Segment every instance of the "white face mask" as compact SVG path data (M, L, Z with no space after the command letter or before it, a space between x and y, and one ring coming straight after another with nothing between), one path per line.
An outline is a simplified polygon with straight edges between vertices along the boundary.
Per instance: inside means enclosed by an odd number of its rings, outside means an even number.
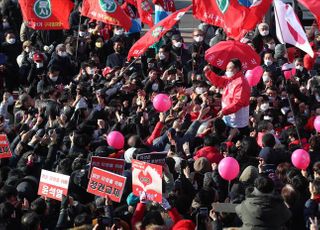
M273 129L271 130L269 130L270 135L271 134L275 134L275 130Z
M268 48L271 50L275 50L275 44L273 42L272 44L268 44Z
M295 122L295 121L293 117L288 117L287 120L287 122L293 124L294 126Z
M205 93L206 92L206 88L200 87L196 87L195 92L195 93L199 95Z
M153 91L157 91L159 88L159 84L158 83L154 83L153 85L152 83L152 89Z
M117 34L118 36L123 35L124 31L123 29L119 29L121 30L117 30L114 32L116 36Z
M66 57L67 56L67 52L63 51L58 51L58 55L61 57Z
M230 78L234 76L234 73L230 71L226 71L225 74L226 77Z
M54 82L56 82L58 80L58 76L54 76L56 77L48 77Z
M303 66L297 65L299 66L294 67L298 70L301 71L303 71Z
M15 44L16 40L15 38L11 38L6 41L10 44Z
M263 30L265 31L261 31L260 34L261 36L265 36L269 35L269 30Z
M40 68L43 67L44 64L41 62L36 62L36 68Z
M260 110L263 112L267 111L269 108L269 103L264 103L260 105Z
M264 64L267 66L273 65L271 64L274 63L270 60L264 60Z
M81 31L79 31L79 35L80 37L84 37L86 33L87 32Z
M182 42L177 42L173 44L176 48L180 48L182 46Z
M10 28L10 24L7 22L3 22L3 29L7 29Z
M94 75L95 71L94 69L90 69L89 71L89 75Z
M164 60L166 57L163 53L159 53L159 58L160 60Z
M195 36L194 39L196 42L202 42L203 40L203 36Z

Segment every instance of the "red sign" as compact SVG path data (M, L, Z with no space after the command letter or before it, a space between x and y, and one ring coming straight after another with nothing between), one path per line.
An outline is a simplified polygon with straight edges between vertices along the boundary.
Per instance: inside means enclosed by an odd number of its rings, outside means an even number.
M12 153L10 149L10 145L6 134L0 134L0 159L3 158L10 158L12 155Z
M109 158L105 157L101 157L93 156L91 159L91 166L89 172L91 172L92 168L95 167L111 172L121 175L123 174L124 170L125 161L122 159ZM91 173L88 174L89 178L90 178Z
M53 30L70 29L69 20L70 13L74 5L72 1L68 0L19 0L19 2L21 9L24 21L26 22L28 26L36 30Z
M39 195L61 201L62 199L62 194L67 196L70 176L45 170L42 170L41 173L40 182L38 190L38 195Z
M147 196L147 199L153 201L158 202L162 202L162 166L148 163L136 160L132 160L132 178L133 194L137 196L140 196L142 192L145 192Z
M87 192L91 193L98 196L110 198L112 201L119 202L121 201L121 199L125 185L126 179L126 177L121 176L101 169L94 167L91 174L90 180L88 184Z

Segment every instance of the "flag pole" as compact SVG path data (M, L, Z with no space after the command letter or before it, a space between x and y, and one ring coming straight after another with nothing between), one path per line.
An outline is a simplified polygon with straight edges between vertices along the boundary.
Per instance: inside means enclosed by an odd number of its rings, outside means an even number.
M284 71L281 71L281 74L284 80L285 89L287 93L287 97L289 104L290 109L293 115L294 120L295 124L294 125L299 141L300 146L302 149L302 144L301 137L299 131L299 130L296 124L297 124L296 119L295 112L294 112L290 97L290 93L289 95L288 90L287 80L284 75ZM278 26L282 39L283 43L284 42L283 35L281 28L279 25L280 22L279 19L278 15L277 10L274 10L275 14L275 16L278 22ZM291 76L292 78L292 74L290 69ZM286 43L283 44L286 45ZM289 70L284 70L287 71Z
M132 61L130 63L127 67L124 67L126 68L122 71L120 73L118 77L121 77L131 66L137 62L138 59L139 61L140 57L139 55L138 57L137 57Z
M76 49L75 58L77 61L78 54L79 40L79 35L81 23L81 11L79 14L79 21L77 35Z

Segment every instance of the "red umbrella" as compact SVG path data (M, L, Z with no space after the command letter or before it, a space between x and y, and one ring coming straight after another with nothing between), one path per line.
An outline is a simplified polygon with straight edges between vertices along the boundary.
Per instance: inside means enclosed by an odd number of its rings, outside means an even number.
M231 59L237 58L241 61L243 70L248 70L252 69L260 64L260 56L248 45L244 43L238 41L230 40L228 41L222 41L218 43L206 51L205 58L211 65L221 69L225 70L228 63Z

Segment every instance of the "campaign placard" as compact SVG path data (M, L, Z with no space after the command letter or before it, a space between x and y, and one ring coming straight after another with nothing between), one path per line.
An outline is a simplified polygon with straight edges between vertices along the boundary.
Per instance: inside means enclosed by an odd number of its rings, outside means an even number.
M124 177L114 173L94 167L92 170L89 183L88 182L87 192L91 193L95 195L103 197L107 197L113 201L118 202L120 202L122 196L126 181L126 177Z
M92 168L95 167L111 172L121 175L123 175L124 170L125 162L123 159L119 159L104 157L93 156L91 159L91 164L88 176L90 178Z
M150 153L138 154L136 158L138 160L153 164L162 165L162 167L165 163L165 160L167 156L167 152L152 152Z
M62 199L62 195L67 195L68 193L68 188L69 184L70 176L45 170L42 170L41 173L40 181L38 191L38 195L57 200L61 201Z
M0 134L0 158L8 158L12 157L12 153L10 149L10 144L9 142L6 134Z
M142 161L134 160L132 160L132 178L133 194L137 196L140 196L142 192L145 192L147 196L147 199L153 201L158 202L162 202L162 166L154 164L147 163Z

